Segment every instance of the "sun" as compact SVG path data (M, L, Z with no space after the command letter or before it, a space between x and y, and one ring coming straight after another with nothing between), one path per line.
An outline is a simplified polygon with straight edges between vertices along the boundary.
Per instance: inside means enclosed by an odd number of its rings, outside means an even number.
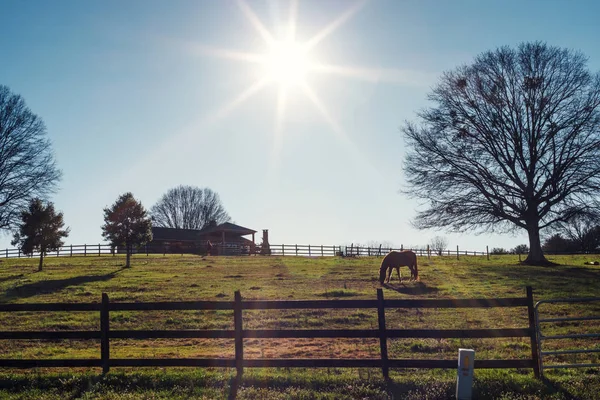
M268 80L279 84L286 87L305 84L307 75L310 69L310 61L304 45L290 40L272 42L269 53L266 55L264 64L265 68L265 75Z
M269 31L247 3L247 0L237 0L237 4L247 21L265 42L264 52L253 52L211 47L199 44L194 46L194 50L202 54L257 65L258 78L229 102L224 105L211 116L214 121L224 118L234 109L270 85L278 86L274 109L273 147L271 157L272 170L277 170L282 144L282 139L285 134L285 113L298 111L287 106L287 99L293 95L303 94L320 114L338 140L359 157L363 155L353 143L311 84L308 78L315 74L328 74L373 82L380 81L381 69L324 63L317 59L318 52L314 50L322 41L344 24L370 0L355 0L349 8L307 40L300 42L296 40L298 0L289 0L289 12L288 23L282 25L284 31L281 36L276 37ZM391 69L385 72L391 77L402 76L403 71ZM323 84L323 80L315 80Z

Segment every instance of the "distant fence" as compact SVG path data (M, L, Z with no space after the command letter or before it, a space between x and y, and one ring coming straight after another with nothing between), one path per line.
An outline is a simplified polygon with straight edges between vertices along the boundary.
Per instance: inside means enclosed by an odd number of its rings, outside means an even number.
M429 248L411 249L402 247L396 248L378 246L374 247L331 245L289 244L273 245L263 248L258 244L253 250L248 246L241 245L237 243L221 243L213 245L214 255L250 255L255 253L282 256L306 256L310 257L327 256L361 257L368 256L383 256L393 250L411 250L420 256L453 256L458 258L462 255L467 256L490 256L489 250L483 251L460 250L457 245L455 250L446 249L441 251L437 251ZM57 250L47 253L45 257L80 256L100 256L124 254L124 249L114 247L108 244L84 244L80 245L70 245L64 246ZM169 246L157 245L151 243L133 249L133 254L143 255L158 254L206 254L206 245L173 245ZM26 255L18 248L0 250L0 258L16 258L39 257L39 253L35 252L31 255Z
M527 286L526 297L518 298L389 300L385 300L382 289L377 289L377 300L289 300L283 301L243 300L239 291L235 292L234 301L201 301L134 303L111 303L107 294L102 293L102 303L49 303L27 304L0 304L0 312L22 312L59 311L63 312L94 311L100 313L100 331L0 331L0 339L9 340L38 339L54 340L61 339L90 339L101 340L100 358L92 359L0 359L0 367L15 368L58 367L102 367L104 373L111 367L169 366L174 367L235 367L240 375L245 367L364 367L381 368L384 376L388 377L389 368L436 368L453 369L457 367L457 359L392 359L388 358L387 339L398 338L486 338L529 337L531 342L531 359L476 359L473 368L532 368L536 377L539 377L538 347L532 288ZM385 310L392 308L490 308L494 307L527 307L529 326L525 328L475 329L386 329ZM380 359L244 359L244 339L268 339L279 338L374 338L380 341ZM258 330L243 329L243 310L298 309L378 309L378 329ZM153 358L115 359L110 357L110 339L147 339L152 338L219 338L235 339L235 359L221 358ZM233 310L234 330L110 330L110 311L139 311L143 310Z

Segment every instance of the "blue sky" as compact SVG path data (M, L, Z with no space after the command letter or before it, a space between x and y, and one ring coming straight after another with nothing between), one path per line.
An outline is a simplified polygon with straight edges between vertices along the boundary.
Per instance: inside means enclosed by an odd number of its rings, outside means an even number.
M459 235L438 231L416 231L408 224L419 204L397 192L405 184L401 168L405 145L399 127L427 103L427 94L442 72L472 60L479 53L500 46L535 40L580 50L588 56L590 70L600 70L598 3L591 1L426 1L370 0L316 44L309 55L314 62L340 66L352 74L308 74L306 80L321 108L300 87L291 86L287 92L284 117L277 126L279 83L270 83L240 101L231 103L266 73L258 64L216 56L206 49L265 54L268 45L235 0L182 1L31 1L3 0L0 5L0 82L24 97L29 107L45 121L63 176L59 191L52 199L72 231L67 243L101 243L102 209L129 190L149 209L167 189L181 184L209 187L217 192L235 222L256 230L269 229L271 243L330 244L383 241L406 246L425 245L435 235L446 236L452 246L481 251L485 246L510 248L527 241L525 235ZM358 3L350 0L299 1L297 8L296 41L305 43ZM247 0L248 6L277 41L288 32L289 1ZM9 246L10 236L0 237L0 247Z

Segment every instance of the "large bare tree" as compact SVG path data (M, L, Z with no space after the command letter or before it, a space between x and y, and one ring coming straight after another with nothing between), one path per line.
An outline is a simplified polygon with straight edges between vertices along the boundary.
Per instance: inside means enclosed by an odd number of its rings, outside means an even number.
M39 198L43 199L54 192L61 177L61 172L57 169L50 142L46 135L46 128L42 120L28 108L23 98L19 95L12 93L8 87L0 85L0 229L9 230L15 229L20 222L21 210L27 209L32 198Z
M531 264L547 264L540 243L540 230L598 209L600 182L600 74L588 72L586 57L578 52L536 42L520 44L516 49L503 47L479 55L471 65L465 65L444 74L429 96L434 105L420 112L418 124L408 123L403 128L408 148L404 168L409 187L405 192L426 201L427 207L419 211L413 223L421 228L445 228L450 231L505 231L525 229L529 237L529 253L525 262Z
M184 229L194 229L199 230L207 226L212 222L218 224L230 221L231 219L222 204L218 194L208 188L202 188L181 185L167 191L155 205L151 209L151 213L154 226Z

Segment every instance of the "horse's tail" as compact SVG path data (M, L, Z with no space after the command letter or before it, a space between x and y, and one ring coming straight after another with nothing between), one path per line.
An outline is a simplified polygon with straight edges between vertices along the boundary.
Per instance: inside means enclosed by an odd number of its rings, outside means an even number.
M417 281L419 281L418 267L417 262L417 258L415 253L414 267L415 277L416 282Z

